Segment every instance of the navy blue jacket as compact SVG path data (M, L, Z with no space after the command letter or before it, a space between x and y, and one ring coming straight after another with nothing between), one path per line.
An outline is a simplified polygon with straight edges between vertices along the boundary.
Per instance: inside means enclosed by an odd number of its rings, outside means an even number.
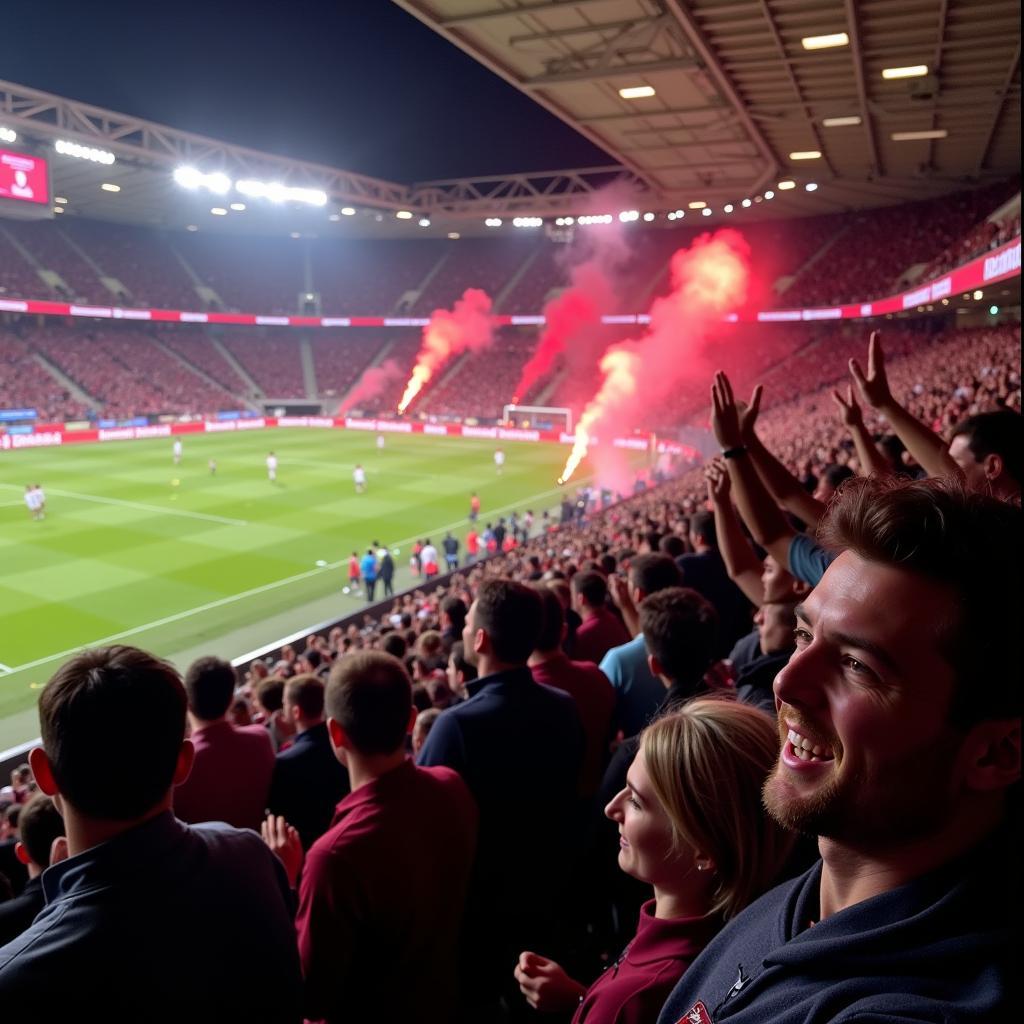
M679 556L676 561L683 574L683 586L697 591L715 607L719 618L717 640L715 650L716 658L726 657L739 639L750 630L752 617L751 605L741 590L729 576L720 552L716 550L707 550L699 553L689 553Z
M821 861L803 875L768 892L727 925L688 969L663 1008L657 1024L722 1024L844 1024L998 1022L1019 1016L1015 978L1020 969L1012 959L1020 879L1017 845L1006 835L986 843L969 856L899 888L864 901L818 922Z
M330 827L337 803L351 791L347 770L337 760L331 748L326 722L321 722L296 736L291 746L277 754L268 800L268 808L272 814L281 815L298 830L305 850Z
M446 766L459 771L478 803L480 820L475 889L477 896L490 904L491 914L522 917L550 911L550 902L563 883L572 853L577 784L583 752L583 732L574 700L564 692L535 682L527 667L478 679L467 684L469 699L442 712L433 725L417 761L422 766Z
M57 1021L93 1019L108 1021L298 1021L301 979L293 921L293 899L281 864L254 832L215 823L187 826L168 811L110 840L48 868L41 877L47 905L23 934L0 949L0 1003L8 1020Z

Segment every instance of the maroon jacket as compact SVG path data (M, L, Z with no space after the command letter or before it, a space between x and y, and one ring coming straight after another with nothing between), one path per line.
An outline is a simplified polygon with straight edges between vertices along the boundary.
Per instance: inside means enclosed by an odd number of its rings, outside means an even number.
M599 664L606 653L612 648L629 642L632 638L620 619L612 612L605 608L600 608L591 618L585 619L576 631L572 652L575 659Z

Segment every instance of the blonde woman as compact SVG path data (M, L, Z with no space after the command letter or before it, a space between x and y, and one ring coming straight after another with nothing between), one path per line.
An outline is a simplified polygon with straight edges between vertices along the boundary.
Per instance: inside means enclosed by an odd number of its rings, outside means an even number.
M521 954L514 974L527 1001L538 1010L552 1011L576 1008L573 1024L635 1024L655 1020L666 998L687 967L721 927L775 881L789 853L792 839L762 811L761 790L778 757L777 724L764 712L729 698L701 697L657 720L645 730L624 787L604 810L619 826L619 865L626 873L653 886L654 898L643 905L636 935L619 957L589 988L573 979L554 961L528 951Z

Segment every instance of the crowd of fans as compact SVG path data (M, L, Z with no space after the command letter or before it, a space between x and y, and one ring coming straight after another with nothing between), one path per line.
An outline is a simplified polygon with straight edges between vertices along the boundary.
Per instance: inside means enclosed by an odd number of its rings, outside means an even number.
M1021 1007L1011 944L1019 882L1020 671L1004 653L1020 617L1022 436L1018 336L1007 326L919 334L823 335L753 385L720 372L711 383L710 429L722 454L707 464L639 477L632 496L568 489L559 509L497 516L473 501L466 532L414 545L412 567L424 583L351 621L237 670L215 657L197 659L185 674L135 647L102 648L72 657L40 692L41 743L4 790L0 866L14 897L0 904L0 1001L39 1007L32 1019L66 1019L78 1006L103 1005L108 1019L417 1020L482 1024L531 1018L607 1023L1011 1020ZM375 581L390 550L374 539L349 580ZM96 751L117 751L116 774Z
M34 409L42 422L53 422L80 419L86 415L86 409L50 374L35 359L31 347L19 338L6 332L1 332L0 340L0 408L13 409Z

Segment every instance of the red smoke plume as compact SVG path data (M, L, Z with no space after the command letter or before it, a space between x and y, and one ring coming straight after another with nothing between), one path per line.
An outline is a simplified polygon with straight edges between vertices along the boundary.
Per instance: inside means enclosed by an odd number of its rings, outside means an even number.
M428 325L424 328L422 342L413 370L398 407L398 413L403 412L442 365L452 357L467 350L478 352L491 344L494 338L494 325L491 311L492 301L483 290L471 288L466 290L451 311L440 309L434 311Z
M559 482L567 481L589 450L600 485L628 493L631 477L627 455L610 444L614 435L627 435L650 419L652 411L672 398L682 384L697 379L710 379L707 337L725 315L743 302L749 283L749 246L736 231L724 230L698 238L690 249L680 249L671 257L671 293L654 301L650 310L651 321L644 334L609 347L599 363L603 380L597 393L587 405L576 427L576 440ZM589 447L596 435L604 443Z
M387 359L378 365L370 367L364 372L359 380L345 397L338 410L340 416L359 403L377 396L388 384L400 378L402 371L401 366L396 359Z

